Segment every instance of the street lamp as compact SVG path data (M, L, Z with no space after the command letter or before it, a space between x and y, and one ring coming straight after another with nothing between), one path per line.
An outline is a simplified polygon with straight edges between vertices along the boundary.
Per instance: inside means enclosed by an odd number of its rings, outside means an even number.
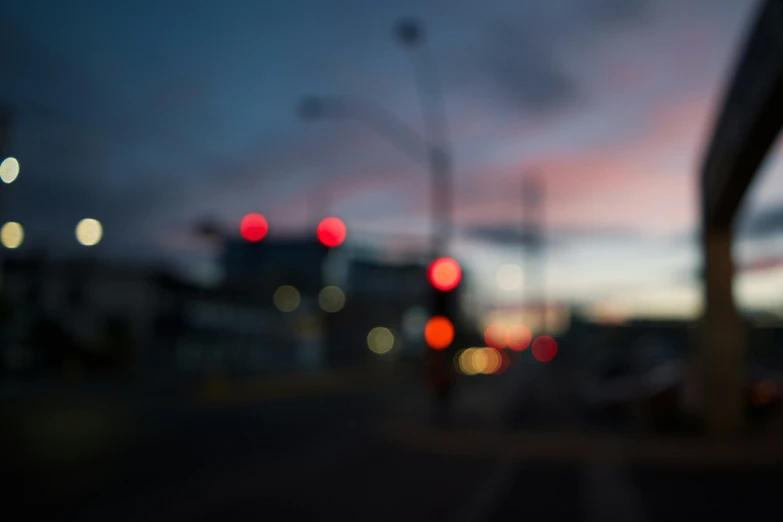
M431 257L433 261L444 258L452 233L452 166L446 127L445 111L439 77L432 54L426 44L423 27L419 22L411 18L404 18L395 25L394 34L398 42L407 49L417 49L409 54L418 89L424 128L424 138L419 134L388 112L372 105L349 102L342 99L313 97L303 100L298 107L300 117L306 121L329 118L350 117L368 126L417 160L421 161L430 172L432 223ZM440 349L451 345L454 335L454 316L443 291L435 290L433 305L434 316L425 329L425 336L433 350L427 350L425 357L426 365L433 372L432 377L442 414L448 415L452 383L445 354Z
M85 218L78 223L74 232L78 242L84 246L90 247L96 245L101 241L103 234L103 226L98 220L91 218Z
M20 170L20 166L18 160L13 157L9 157L0 162L0 178L4 183L9 184L16 180L18 176Z
M383 109L364 103L353 102L331 97L309 97L302 100L298 107L299 116L305 121L313 121L330 118L349 117L370 127L415 159L424 162L431 175L431 187L433 225L432 236L432 255L433 260L444 255L452 234L452 179L451 156L448 146L442 92L440 81L431 52L427 47L422 24L412 18L404 18L395 25L393 33L397 41L406 48L418 51L411 54L411 61L418 88L425 130L424 137Z
M417 20L407 17L400 20L394 28L394 36L404 45L416 45L423 37L423 30Z

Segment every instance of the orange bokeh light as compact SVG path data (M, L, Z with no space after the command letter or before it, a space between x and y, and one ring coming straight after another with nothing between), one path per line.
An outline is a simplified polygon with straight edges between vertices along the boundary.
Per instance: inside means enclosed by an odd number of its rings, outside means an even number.
M266 219L260 214L254 213L250 213L243 218L240 225L240 233L244 239L250 242L257 242L263 239L266 235L268 231L268 224Z
M557 342L550 336L538 336L532 344L532 351L534 358L540 362L549 362L556 356L558 349Z
M508 346L511 350L518 351L522 351L529 347L532 340L532 334L526 326L521 324L511 326L508 330Z
M446 348L453 342L455 331L453 324L448 318L441 316L437 316L430 319L425 326L425 340L430 347L436 350L441 350Z
M481 372L488 375L496 374L502 366L502 362L503 360L501 354L504 353L503 350L497 350L489 347L481 349L484 356L484 366Z
M461 268L457 262L451 258L443 257L437 259L430 264L428 271L428 278L431 284L437 289L443 291L453 290L459 283L462 275Z
M507 346L508 342L508 331L504 324L498 323L491 323L484 332L484 339L487 346L500 350Z
M343 221L336 217L327 217L320 222L317 228L317 237L322 244L330 248L336 247L342 244L345 240L347 234L347 230Z

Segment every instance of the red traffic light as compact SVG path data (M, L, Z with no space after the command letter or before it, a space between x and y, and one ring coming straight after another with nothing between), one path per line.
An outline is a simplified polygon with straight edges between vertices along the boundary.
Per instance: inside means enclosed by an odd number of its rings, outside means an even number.
M437 289L443 291L448 291L454 289L459 283L461 279L462 273L460 266L453 258L443 257L437 259L431 263L428 269L428 278L431 284Z
M243 218L240 225L240 233L244 239L250 242L257 242L263 239L266 235L268 231L268 224L266 219L260 214L254 213L250 213Z
M430 347L436 350L442 350L448 347L452 342L454 338L455 332L454 326L450 320L443 316L436 316L427 321L425 328L425 340Z
M341 219L334 217L327 217L320 222L317 228L317 237L322 244L330 248L336 247L342 244L345 240L347 233L346 227Z

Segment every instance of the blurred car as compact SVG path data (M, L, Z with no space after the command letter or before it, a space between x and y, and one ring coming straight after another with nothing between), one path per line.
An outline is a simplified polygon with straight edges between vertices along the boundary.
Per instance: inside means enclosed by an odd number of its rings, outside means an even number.
M614 427L651 429L657 431L666 431L687 429L698 423L695 414L703 400L703 394L688 376L689 368L685 357L672 348L673 344L663 337L647 335L633 343L628 351L617 356L606 364L587 381L583 395L590 418L598 423ZM744 395L746 418L754 424L782 413L783 374L757 365L750 365L747 369Z

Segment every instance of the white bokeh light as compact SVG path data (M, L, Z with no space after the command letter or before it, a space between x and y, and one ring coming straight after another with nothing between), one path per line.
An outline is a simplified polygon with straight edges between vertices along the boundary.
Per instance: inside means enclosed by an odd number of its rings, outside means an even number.
M101 241L103 233L103 227L99 221L91 218L86 218L78 222L75 233L76 237L79 243L85 246L93 246L97 244Z
M18 176L20 168L19 163L17 159L13 157L9 157L0 162L0 180L8 184L12 183Z

